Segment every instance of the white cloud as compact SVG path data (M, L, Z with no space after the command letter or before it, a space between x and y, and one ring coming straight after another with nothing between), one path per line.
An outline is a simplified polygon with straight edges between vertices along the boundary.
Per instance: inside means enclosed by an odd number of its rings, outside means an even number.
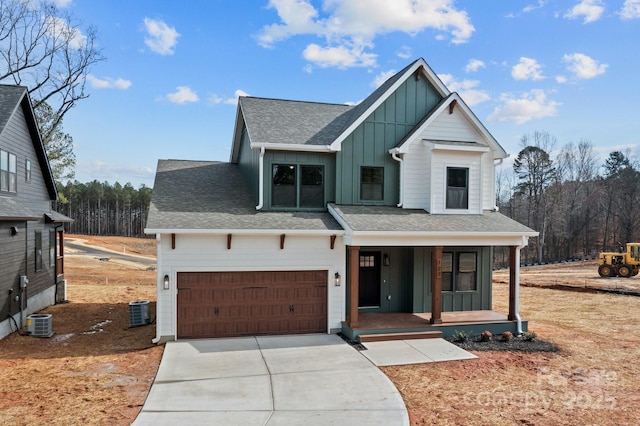
M121 79L123 78L114 79L107 77L103 79L98 78L91 74L87 74L87 80L93 88L102 89L108 88L123 89L128 89L132 85L132 81Z
M55 6L59 7L60 8L65 8L69 6L72 2L74 0L55 0L54 2Z
M412 55L412 51L410 47L408 46L402 46L401 49L395 54L400 58L406 60L410 59Z
M414 35L429 28L438 31L437 39L446 33L451 42L455 44L467 42L475 30L466 12L455 8L452 0L378 0L374 2L367 0L323 0L321 9L316 9L310 0L270 0L268 7L276 10L281 22L265 26L257 36L258 43L264 47L271 47L278 42L297 35L312 35L326 39L326 45L310 44L305 50L305 58L323 67L331 66L344 68L349 67L375 65L377 55L364 50L373 48L373 41L377 35L394 32L401 32Z
M380 87L381 85L391 77L397 73L397 71L395 70L390 70L388 71L379 73L375 78L373 82L372 81L372 86L376 88Z
M557 75L555 78L556 82L560 83L561 84L566 83L568 80L566 76L562 75Z
M240 89L239 89L234 92L234 97L226 98L222 98L215 94L209 97L208 102L212 105L220 104L237 105L238 99L241 96L250 96L248 93Z
M448 89L459 94L468 106L473 106L489 100L490 96L486 91L475 89L479 85L479 81L465 79L461 81L456 80L451 74L438 74L438 76Z
M140 181L153 182L155 173L154 168L135 165L129 165L109 163L102 161L97 161L85 162L79 161L76 167L76 175L88 176L91 181L95 179L102 182L107 181L114 183L118 181L123 185L129 182L129 180ZM123 176L127 177L128 181L122 181Z
M625 0L625 1L621 10L620 15L622 19L635 19L640 18L640 0Z
M608 66L607 64L602 64L590 57L581 53L576 53L572 54L565 54L562 60L568 64L567 68L579 79L590 79L605 73Z
M525 57L521 57L519 63L513 67L511 73L513 78L517 80L538 80L545 79L541 72L542 66L534 59Z
M180 35L175 28L169 26L161 20L156 20L148 18L144 18L144 24L147 35L144 41L145 43L152 51L161 55L170 55L174 53L177 40Z
M86 45L87 37L77 28L69 26L66 20L58 17L47 17L45 21L47 34L52 37L65 39L68 40L69 46L74 49L81 49Z
M528 13L533 11L534 10L542 8L545 5L546 1L547 0L538 0L538 3L525 6L522 11L524 13Z
M333 47L322 47L314 43L307 46L303 52L303 57L307 60L323 68L330 67L344 68L355 67L364 67L373 66L376 64L377 54L363 52L365 46L358 46L350 47L345 45Z
M476 59L470 59L465 68L466 73L467 72L474 72L478 71L478 69L487 67L486 66L486 65L483 61Z
M176 88L176 92L166 95L166 99L173 103L179 104L194 103L199 101L198 95L187 86L179 86Z
M535 89L521 95L520 98L515 98L510 94L502 94L500 99L502 104L494 109L493 113L488 117L488 121L493 122L513 122L517 124L522 124L528 121L556 115L557 109L561 104L552 100L548 100L544 91L539 89Z
M602 0L582 0L577 4L569 11L564 15L566 18L573 19L584 17L583 23L590 23L599 20L605 10Z

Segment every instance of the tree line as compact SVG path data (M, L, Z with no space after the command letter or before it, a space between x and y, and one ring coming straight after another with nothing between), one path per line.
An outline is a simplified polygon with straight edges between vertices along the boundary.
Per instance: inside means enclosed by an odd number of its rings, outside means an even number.
M143 237L151 198L152 189L142 184L137 190L131 184L127 182L124 186L117 182L112 185L107 182L100 182L96 180L88 183L81 183L77 181L68 181L66 185L57 184L59 199L56 206L56 211L74 219L73 223L65 224L65 231L70 233L94 235L114 235L134 237Z
M640 242L640 164L630 151L612 151L601 165L591 142L585 138L576 144L570 143L557 150L557 140L547 132L537 131L521 138L521 149L510 168L501 168L497 173L496 187L498 207L502 213L539 232L539 236L531 239L522 252L522 261L539 263L584 258L594 258L601 251L616 251L627 242ZM499 264L505 256L504 250L496 252L496 260Z

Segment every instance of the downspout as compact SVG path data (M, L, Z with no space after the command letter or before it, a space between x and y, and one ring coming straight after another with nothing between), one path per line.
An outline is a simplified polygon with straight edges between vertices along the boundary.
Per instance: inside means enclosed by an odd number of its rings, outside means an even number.
M404 190L403 181L404 167L404 163L402 158L398 157L397 152L398 151L393 151L392 154L392 158L396 161L398 161L400 165L399 182L399 202L396 207L402 207L403 205L403 196Z
M504 159L503 158L500 158L496 164L495 160L496 161L494 158L494 195L496 191L495 185L495 181L496 171L497 167L498 167L503 164ZM496 200L497 202L497 197L494 196L494 203L493 210L494 212L498 212L499 211L499 207L497 205Z
M259 162L259 203L256 207L256 210L261 210L263 206L264 190L263 191L264 181L264 161L265 147L260 147Z
M523 237L522 244L516 247L515 256L515 263L516 267L515 278L516 282L515 289L515 314L517 325L517 335L523 335L522 326L522 320L519 313L519 304L520 282L520 251L525 247L527 242L527 238Z

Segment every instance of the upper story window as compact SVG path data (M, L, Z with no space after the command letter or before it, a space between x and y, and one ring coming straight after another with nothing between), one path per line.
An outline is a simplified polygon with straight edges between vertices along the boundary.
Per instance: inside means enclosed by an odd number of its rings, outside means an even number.
M469 180L469 168L447 167L447 180L446 203L446 209L468 209L468 202L469 196L468 192Z
M308 165L274 164L272 167L272 207L303 208L324 208L324 170L323 166Z
M17 159L15 155L3 150L0 150L0 191L13 192L13 193L17 192Z
M30 183L32 175L31 166L31 161L28 159L26 159L25 164L25 181Z
M380 201L384 199L384 194L383 190L384 186L384 167L361 167L361 191L360 196L361 200L374 201Z

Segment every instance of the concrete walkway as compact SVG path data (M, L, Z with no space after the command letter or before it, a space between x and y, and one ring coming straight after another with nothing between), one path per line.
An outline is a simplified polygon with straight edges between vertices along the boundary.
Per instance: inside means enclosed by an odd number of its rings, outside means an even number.
M409 424L408 414L401 396L390 380L371 362L336 335L308 335L192 340L167 343L157 376L143 408L134 425L253 425L277 426L282 425L372 425L405 426Z

